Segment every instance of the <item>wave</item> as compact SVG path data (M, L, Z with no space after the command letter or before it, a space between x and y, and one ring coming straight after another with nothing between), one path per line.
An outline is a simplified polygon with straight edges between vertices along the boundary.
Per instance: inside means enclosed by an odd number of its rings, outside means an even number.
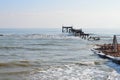
M27 45L38 46L52 46L50 45L55 46L70 46L65 44L61 44L49 43L36 43L34 44L29 44Z
M108 70L103 70L99 69L102 67L97 67L97 68L93 66L85 67L87 66L81 66L81 67L77 65L72 64L70 65L64 65L64 67L52 67L46 70L42 70L41 72L41 70L35 73L30 73L30 76L26 77L29 79L27 80L40 80L38 79L43 80L118 80L120 78L120 74L119 74L115 71L114 70L107 67L108 68L104 67L104 68Z
M80 39L80 38L72 36L73 35L63 34L20 34L22 35L14 34L7 34L9 35L4 35L4 38L8 38L9 37L10 38L11 37L15 39Z
M92 65L90 66L98 65L102 64L102 62L96 61L90 62L92 61L88 62L90 61L84 62L86 61L82 62L79 62L75 63L76 65L83 66L88 66Z
M31 64L35 62L32 62L25 60L23 61L19 61L7 62L0 62L0 67L11 67L15 66L22 67L28 67L33 65Z
M4 47L0 46L0 49L22 49L23 47L11 46L2 46Z
M59 48L56 48L56 49L55 48L48 47L49 45L45 44L45 45L44 44L40 46L43 46L44 45L45 46L48 46L44 48L44 47L32 47L32 48L29 48L29 47L13 47L12 46L11 47L9 46L9 47L0 47L1 50L18 50L19 49L27 50L27 51L42 51L42 50L52 50L52 51L60 51L60 50L65 50L65 51L69 49L59 49ZM52 45L52 46L63 46L63 45ZM0 54L0 56L4 56L4 54ZM76 51L76 48L75 51ZM35 44L35 45L37 45ZM51 45L50 45L51 46Z

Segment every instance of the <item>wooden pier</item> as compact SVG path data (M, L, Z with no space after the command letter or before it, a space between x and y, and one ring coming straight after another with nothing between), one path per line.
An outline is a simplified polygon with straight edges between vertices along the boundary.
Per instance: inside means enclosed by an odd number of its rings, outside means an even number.
M65 33L70 33L74 35L75 36L77 36L83 39L92 40L100 40L100 37L94 37L89 34L82 31L82 29L75 29L71 26L62 26L62 32Z

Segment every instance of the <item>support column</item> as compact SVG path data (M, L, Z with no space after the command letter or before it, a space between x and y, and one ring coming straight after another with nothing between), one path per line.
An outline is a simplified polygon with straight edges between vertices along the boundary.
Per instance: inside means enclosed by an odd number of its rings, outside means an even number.
M116 35L114 35L113 40L113 50L114 52L118 52L118 44L117 40Z

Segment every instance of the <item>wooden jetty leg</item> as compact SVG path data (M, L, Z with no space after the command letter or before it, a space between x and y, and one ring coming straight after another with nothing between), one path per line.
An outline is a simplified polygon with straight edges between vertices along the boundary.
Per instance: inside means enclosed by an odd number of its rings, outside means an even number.
M62 32L64 32L64 29L62 25Z
M73 28L71 27L73 26L67 27L62 26L62 32L71 33Z
M72 33L72 29L70 27L69 32L70 33Z

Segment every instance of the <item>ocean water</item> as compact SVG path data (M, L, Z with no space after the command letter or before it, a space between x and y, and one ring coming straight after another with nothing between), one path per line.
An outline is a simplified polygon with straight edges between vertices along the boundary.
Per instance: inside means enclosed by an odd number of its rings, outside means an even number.
M63 34L60 29L0 29L0 34L3 34L3 36L0 36L0 80L120 80L120 65L116 64L109 60L100 58L90 50L97 44L111 43L112 39L113 33L103 32L107 34L99 33L94 33L97 34L92 36L96 36L96 35L101 37L101 41L90 41L84 40L78 37L75 37L71 35L67 34ZM118 35L118 43L120 39ZM91 33L91 30L86 30Z

